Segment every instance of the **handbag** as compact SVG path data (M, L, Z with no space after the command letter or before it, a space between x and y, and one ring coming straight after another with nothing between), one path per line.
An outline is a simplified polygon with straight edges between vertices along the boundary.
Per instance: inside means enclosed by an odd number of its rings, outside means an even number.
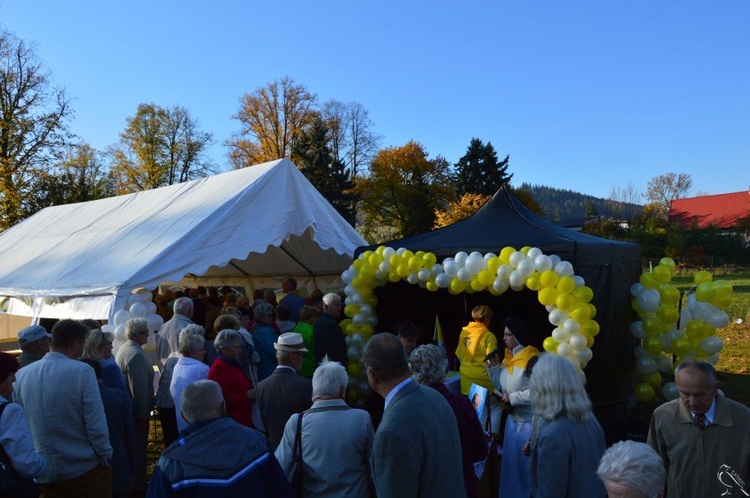
M21 476L15 471L9 458L1 444L0 446L0 498L27 498L38 497L40 490L38 484L32 479L26 479ZM5 403L0 406L0 420L6 407L10 403Z

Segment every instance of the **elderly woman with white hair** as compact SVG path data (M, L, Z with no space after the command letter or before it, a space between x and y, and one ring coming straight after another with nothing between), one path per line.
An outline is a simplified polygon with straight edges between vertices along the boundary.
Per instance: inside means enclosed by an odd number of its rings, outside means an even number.
M178 343L179 352L172 370L169 391L175 409L178 432L182 432L188 425L181 414L180 407L180 401L182 393L185 387L198 380L206 379L210 367L204 363L205 347L204 328L199 325L189 325L180 332ZM168 358L167 369L172 359Z
M584 387L582 376L568 359L555 354L542 354L534 367L530 382L530 391L533 415L531 450L531 468L532 496L536 498L555 497L585 497L589 498L606 497L605 487L595 474L605 448L604 435L601 427L592 412L592 406Z
M274 344L279 334L272 328L273 318L273 306L266 302L261 302L253 307L254 319L253 327L251 331L255 347L260 359L257 370L259 382L272 374L277 367L276 352L274 348Z
M253 401L256 397L256 391L253 385L248 372L241 367L240 358L242 350L242 338L236 330L226 329L219 332L214 341L218 356L210 367L207 378L215 381L220 385L226 401L228 415L239 423L248 427L254 427L252 416L252 407Z
M611 446L604 454L599 464L597 475L603 481L609 498L663 498L666 472L663 460L654 449L647 444L633 441L621 441Z
M409 357L409 365L412 377L416 382L434 389L441 394L452 408L458 424L462 455L464 484L466 490L467 498L476 498L480 496L479 483L475 472L473 463L485 460L488 452L487 441L475 410L468 398L450 392L444 383L448 367L447 360L437 346L430 344L417 347L412 351Z

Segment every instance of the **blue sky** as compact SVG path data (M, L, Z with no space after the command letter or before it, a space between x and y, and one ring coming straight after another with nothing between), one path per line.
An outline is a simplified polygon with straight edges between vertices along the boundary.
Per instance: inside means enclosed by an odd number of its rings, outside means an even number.
M442 155L454 164L465 152L472 136L492 143L502 158L509 153L514 186L527 182L607 197L613 187L631 183L643 193L650 178L670 172L691 174L694 184L693 193L715 194L745 190L750 186L750 1L600 0L559 2L550 0L444 1L253 1L133 0L126 2L82 0L0 0L0 24L36 46L37 53L58 85L65 86L76 110L71 130L100 151L114 143L140 102L184 106L217 141L210 154L220 166L228 167L222 142L240 127L232 118L241 96L288 74L321 100L359 101L368 111L384 146L400 146L413 139L423 144L431 157Z

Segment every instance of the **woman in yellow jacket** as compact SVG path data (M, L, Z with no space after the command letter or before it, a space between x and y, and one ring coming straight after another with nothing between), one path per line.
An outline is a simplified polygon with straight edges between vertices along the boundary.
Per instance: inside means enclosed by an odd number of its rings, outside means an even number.
M488 390L488 395L493 392L494 387L489 377L484 359L491 352L497 348L498 344L497 338L489 329L492 317L492 309L485 305L478 305L472 311L472 321L462 329L455 354L460 362L460 378L462 394L468 395L472 384L476 384ZM480 418L484 428L487 418L487 408L490 404L489 399L485 404L485 410ZM493 420L493 430L495 424Z

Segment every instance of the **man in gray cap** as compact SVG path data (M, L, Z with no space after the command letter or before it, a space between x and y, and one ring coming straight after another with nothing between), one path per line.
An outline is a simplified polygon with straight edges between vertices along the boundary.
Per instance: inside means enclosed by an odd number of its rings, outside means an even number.
M280 335L274 344L278 365L273 373L257 385L257 402L263 424L266 429L271 450L274 451L281 441L287 421L293 414L302 412L310 408L312 404L312 383L310 379L298 375L308 349L304 347L302 334L290 332Z
M17 340L22 352L18 359L20 367L24 367L32 363L41 359L44 355L50 351L50 342L51 336L44 327L37 325L31 325L21 330L18 334Z

